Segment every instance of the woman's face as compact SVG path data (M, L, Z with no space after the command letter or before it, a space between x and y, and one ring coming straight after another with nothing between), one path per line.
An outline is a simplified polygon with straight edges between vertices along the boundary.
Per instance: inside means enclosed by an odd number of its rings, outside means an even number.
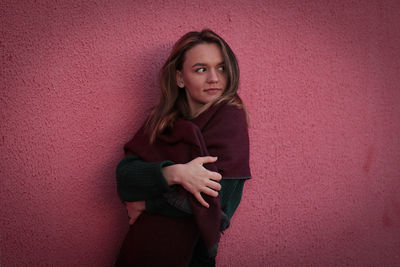
M203 105L216 99L223 94L226 88L226 77L224 61L220 48L215 44L202 43L195 46L186 52L185 59L183 65L182 71L177 71L177 85L181 88L185 88L188 102L192 115Z

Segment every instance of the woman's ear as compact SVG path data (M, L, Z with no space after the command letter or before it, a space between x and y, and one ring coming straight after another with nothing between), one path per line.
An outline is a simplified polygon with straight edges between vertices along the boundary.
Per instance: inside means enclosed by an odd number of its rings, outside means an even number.
M184 87L183 75L181 71L177 70L176 73L176 78L177 86L181 88L185 88Z

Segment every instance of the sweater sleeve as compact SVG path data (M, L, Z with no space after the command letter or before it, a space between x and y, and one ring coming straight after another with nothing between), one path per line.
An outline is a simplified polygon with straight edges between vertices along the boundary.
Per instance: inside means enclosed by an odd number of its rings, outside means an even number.
M127 201L138 201L145 200L146 204L146 212L153 214L157 214L172 217L178 217L189 216L190 214L184 212L168 203L163 194L173 189L173 186L168 185L162 173L161 168L175 164L171 161L155 162L148 162L144 161L138 156L134 154L125 157L119 164L117 168L117 191L122 200ZM221 182L220 198L222 211L231 219L241 200L245 179L223 179Z
M244 184L247 179L224 179L220 181L221 186L221 190L219 192L221 203L221 207L222 211L228 218L227 223L224 227L224 229L229 228L230 220L240 203L242 196ZM176 208L170 204L168 202L164 196L162 195L157 197L146 201L146 212L172 217L177 217L188 216L191 214L185 212L180 209Z
M163 194L173 189L173 185L169 187L162 173L162 168L174 164L172 161L154 162L147 162L142 160L138 155L133 154L125 157L119 164L116 171L117 185L117 190L120 197L123 201L131 202L144 200L146 204L146 212L156 214L172 217L179 217L188 216L190 215L180 210L169 204L163 196Z
M244 184L246 180L247 179L224 179L220 181L221 185L220 195L221 203L221 208L223 212L227 215L230 220L240 203L242 196Z
M140 157L136 155L128 155L121 161L117 167L116 173L117 183L117 191L122 200L127 201L139 201L153 198L169 190L169 187L161 171L162 168L174 164L170 161L156 162L146 162L140 159Z

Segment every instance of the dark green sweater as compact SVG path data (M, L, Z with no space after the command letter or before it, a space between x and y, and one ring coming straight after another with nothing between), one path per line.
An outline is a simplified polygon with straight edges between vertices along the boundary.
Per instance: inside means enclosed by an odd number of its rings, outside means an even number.
M145 200L146 204L146 212L156 214L172 217L190 216L191 215L182 211L169 204L163 196L163 193L173 190L175 186L168 186L168 185L162 173L161 168L174 164L172 161L154 162L146 162L136 155L129 155L120 162L117 168L117 187L118 193L122 200L127 201L138 201ZM230 219L238 206L241 199L245 179L223 179L220 181L221 187L219 193L221 201L221 206L222 210Z

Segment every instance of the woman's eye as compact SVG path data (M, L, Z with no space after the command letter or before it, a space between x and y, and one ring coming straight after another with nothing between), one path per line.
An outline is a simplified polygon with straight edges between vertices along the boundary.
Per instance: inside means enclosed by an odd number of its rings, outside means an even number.
M196 72L205 72L206 69L204 68L200 68L196 69Z
M218 69L218 70L223 71L225 70L225 67L224 66L220 66Z

